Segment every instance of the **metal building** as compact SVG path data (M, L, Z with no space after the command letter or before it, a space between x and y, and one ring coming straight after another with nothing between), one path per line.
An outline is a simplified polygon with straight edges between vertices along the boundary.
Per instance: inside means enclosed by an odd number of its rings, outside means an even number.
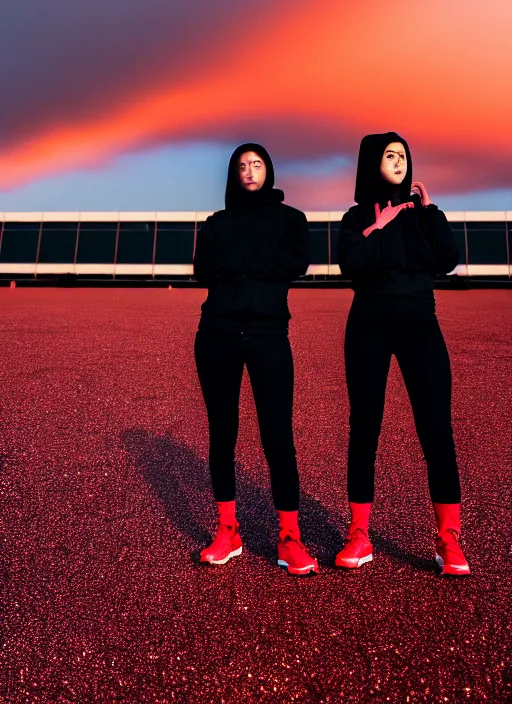
M165 280L188 280L193 276L192 261L198 228L210 212L8 212L0 214L0 278L43 280L49 277L73 277L96 280L112 280L135 279L152 281ZM512 211L470 212L446 212L460 250L460 261L453 273L461 277L510 282L512 273L511 249L512 241ZM312 261L307 274L316 280L343 279L336 261L338 229L343 212L307 212L312 238Z

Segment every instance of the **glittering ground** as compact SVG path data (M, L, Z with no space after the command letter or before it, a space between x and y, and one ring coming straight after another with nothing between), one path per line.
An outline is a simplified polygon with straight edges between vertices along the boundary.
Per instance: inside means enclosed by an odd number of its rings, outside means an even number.
M253 702L512 702L511 625L511 535L510 408L511 294L506 291L437 292L438 312L452 358L454 382L453 416L464 497L465 551L474 573L468 580L442 580L433 573L434 522L427 491L426 474L401 376L393 362L377 468L377 495L372 525L376 561L353 574L332 569L347 523L345 480L348 408L342 361L343 330L352 293L344 290L291 291L292 337L296 368L296 440L302 480L302 523L304 539L321 561L321 575L302 580L288 576L275 565L275 522L250 389L244 378L238 458L239 515L246 550L223 568L202 568L194 560L216 523L207 467L207 424L191 352L203 290L104 290L0 289L0 586L0 701L9 703L126 702L240 703Z

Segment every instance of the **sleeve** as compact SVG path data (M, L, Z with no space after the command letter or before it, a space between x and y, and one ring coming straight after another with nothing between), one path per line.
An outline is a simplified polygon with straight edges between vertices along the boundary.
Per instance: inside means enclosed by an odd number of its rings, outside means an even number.
M284 235L276 251L270 254L259 255L254 253L249 253L244 263L242 273L251 278L287 282L291 282L306 273L310 262L311 244L308 222L304 213L297 211L294 217L286 222Z
M344 214L340 227L338 245L338 261L342 274L351 278L359 275L370 274L383 267L390 265L389 257L383 248L383 239L389 234L385 231L390 227L374 230L369 236L362 235L362 227L357 221L356 213L351 209Z
M423 217L424 229L427 243L432 252L433 273L447 273L453 270L459 262L459 252L452 231L445 215L437 206L432 204L423 208Z
M212 217L210 215L202 225L198 233L194 258L193 263L195 279L200 283L207 286L216 281L232 277L240 273L240 266L235 260L231 260L220 254L215 239Z

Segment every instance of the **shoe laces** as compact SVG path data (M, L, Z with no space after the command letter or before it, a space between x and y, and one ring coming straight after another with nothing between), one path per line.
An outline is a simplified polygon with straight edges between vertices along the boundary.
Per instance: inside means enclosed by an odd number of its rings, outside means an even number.
M283 537L285 538L280 539L280 542L287 544L292 543L298 547L302 550L306 551L306 547L305 546L300 539L294 537L288 534Z
M358 527L352 530L349 530L346 541L348 543L354 541L358 541L362 539L368 542L369 538L365 531L361 528Z
M224 535L229 535L227 536L232 537L236 532L236 525L228 525L223 523L219 523L216 538L219 538Z
M461 560L465 561L465 559L460 546L460 534L454 529L448 529L442 533L444 537L440 538L441 544L439 548L443 548L447 555L452 555L452 559L459 561Z
M439 538L446 544L448 544L454 541L457 545L460 541L460 535L458 531L452 528L448 528L443 531L443 535Z

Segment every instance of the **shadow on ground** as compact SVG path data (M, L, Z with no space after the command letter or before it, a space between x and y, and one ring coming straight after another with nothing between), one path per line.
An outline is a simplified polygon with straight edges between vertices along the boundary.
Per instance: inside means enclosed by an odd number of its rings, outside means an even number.
M146 431L132 429L122 433L122 445L142 472L145 480L165 506L166 512L175 527L192 541L194 558L211 539L215 515L208 466L194 451L168 434L164 436L157 436ZM237 463L237 518L240 523L245 549L272 562L275 560L275 546L277 527L270 491L261 487L249 478L243 466ZM300 523L304 541L313 548L320 562L325 565L332 564L336 552L341 546L340 530L336 527L340 520L333 521L327 509L317 500L303 492L301 496Z
M145 480L165 507L168 518L180 533L187 536L193 544L192 557L197 561L200 549L211 541L215 515L208 466L191 448L175 439L170 433L163 436L137 429L129 429L122 434L122 445L142 472ZM249 479L241 464L237 462L237 514L246 550L271 562L275 561L276 520L270 492ZM320 501L303 492L301 496L300 521L303 540L313 550L321 565L332 566L337 551L341 549L346 526L340 515L332 515ZM372 540L377 554L387 556L398 562L426 571L432 571L432 561L406 552L382 533L372 529Z

